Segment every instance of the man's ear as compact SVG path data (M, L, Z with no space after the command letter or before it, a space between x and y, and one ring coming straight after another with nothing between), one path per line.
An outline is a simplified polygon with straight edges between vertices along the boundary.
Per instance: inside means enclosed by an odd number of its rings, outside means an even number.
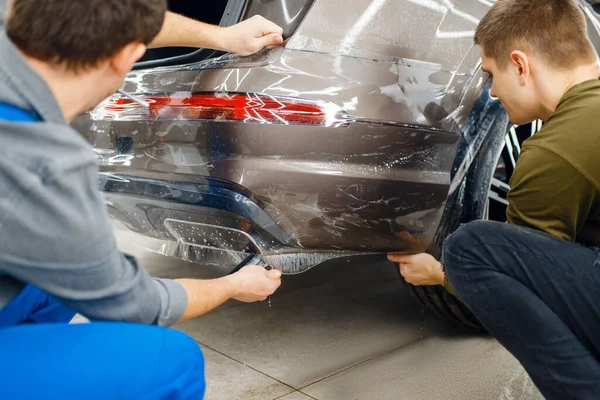
M531 71L530 60L528 56L524 52L516 50L511 53L511 59L512 63L511 67L515 68L520 79L521 85L524 85L527 80L531 77Z
M130 71L133 66L144 54L146 50L146 45L139 43L130 43L117 52L110 60L110 66L117 74L122 75L126 75Z

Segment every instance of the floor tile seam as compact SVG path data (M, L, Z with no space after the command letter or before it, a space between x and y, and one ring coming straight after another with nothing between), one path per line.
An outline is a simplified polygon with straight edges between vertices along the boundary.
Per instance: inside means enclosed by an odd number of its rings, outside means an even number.
M278 400L290 395L291 394L296 393L300 393L305 396L312 400L319 400L307 394L300 391L300 390L296 390L292 392L276 398L272 400Z
M266 373L255 368L251 366L241 362L230 356L216 349L197 340L195 341L203 348L207 348L241 365L262 375L280 383L290 389L293 390L284 395L288 395L294 392L300 390L282 381L277 378L271 376Z
M399 350L409 348L427 338L431 335L426 335L408 343L389 349L371 357L367 358L333 373L328 375L308 384L301 387L296 390L301 391L303 390L318 383L333 377L349 370L360 366L371 361L376 359L393 353Z

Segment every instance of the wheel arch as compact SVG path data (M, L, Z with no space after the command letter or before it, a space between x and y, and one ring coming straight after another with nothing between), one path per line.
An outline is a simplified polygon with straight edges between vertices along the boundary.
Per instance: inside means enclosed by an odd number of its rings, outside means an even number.
M478 68L469 90L463 100L465 108L472 102L470 113L462 131L452 170L450 190L440 225L428 251L440 257L443 241L462 224L476 219L480 219L484 216L489 188L493 174L504 145L504 139L510 124L507 113L499 101L490 95L491 83L486 74Z

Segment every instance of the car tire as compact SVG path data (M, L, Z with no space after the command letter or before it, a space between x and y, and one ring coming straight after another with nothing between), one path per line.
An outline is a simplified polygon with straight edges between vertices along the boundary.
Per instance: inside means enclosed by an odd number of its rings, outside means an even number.
M408 291L417 302L437 315L451 322L462 325L475 330L481 331L485 330L472 312L461 302L457 298L451 294L442 286L414 286L408 283L401 276L401 280Z
M465 202L462 212L461 222L465 223L478 219L487 219L505 222L506 203L506 194L508 190L508 184L518 157L522 143L541 128L541 123L536 121L532 123L510 128L505 138L494 138L484 146L482 152L476 159L467 179ZM451 294L443 286L414 286L408 283L401 277L403 283L411 295L423 306L449 321L480 331L485 330L474 314L458 298ZM486 195L480 193L482 187L489 189ZM434 254L438 259L441 254ZM481 200L487 198L485 202Z

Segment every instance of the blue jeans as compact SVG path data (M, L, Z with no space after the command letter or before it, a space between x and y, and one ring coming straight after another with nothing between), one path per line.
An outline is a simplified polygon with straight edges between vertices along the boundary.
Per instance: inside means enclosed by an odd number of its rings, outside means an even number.
M600 266L594 251L581 245L563 240L539 231L496 222L476 221L461 228L446 241L444 252L444 263L449 282L453 285L459 298L470 308L489 332L518 359L546 399L600 399Z
M0 311L0 399L88 399L92 400L109 399L202 399L205 391L204 360L198 344L189 336L171 329L134 324L101 322L87 324L67 325L75 313L33 286L27 286L15 299Z

